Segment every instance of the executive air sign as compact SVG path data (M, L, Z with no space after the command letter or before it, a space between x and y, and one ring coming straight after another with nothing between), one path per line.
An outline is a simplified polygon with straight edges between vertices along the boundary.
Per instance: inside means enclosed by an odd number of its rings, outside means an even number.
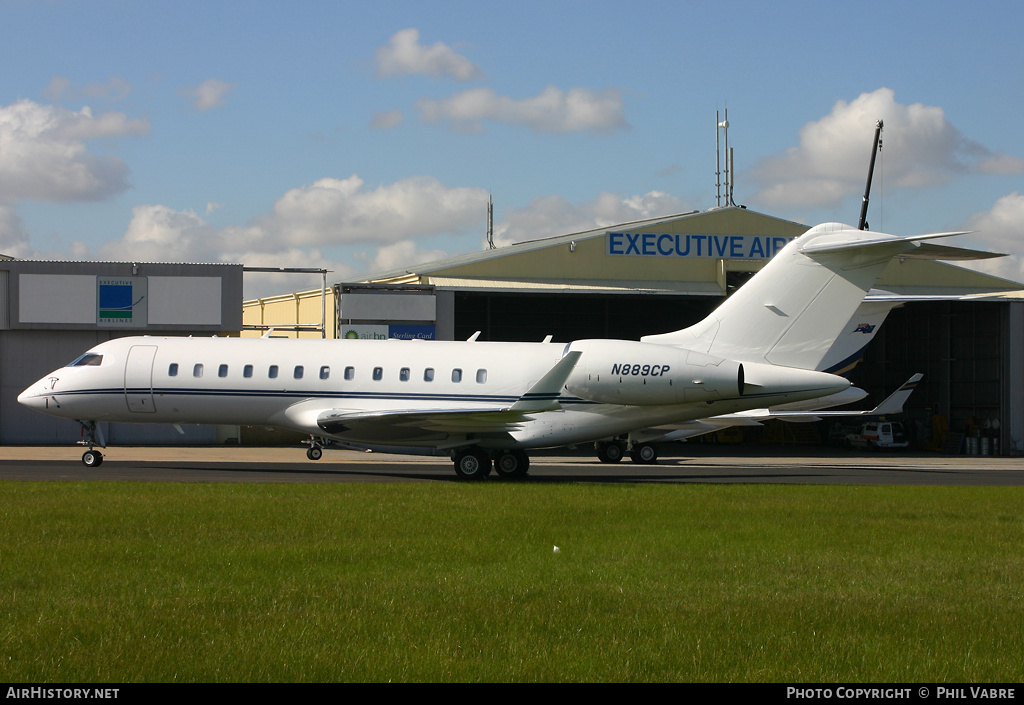
M739 259L770 259L793 238L772 236L705 234L685 234L609 232L606 238L606 254L612 256L685 257Z

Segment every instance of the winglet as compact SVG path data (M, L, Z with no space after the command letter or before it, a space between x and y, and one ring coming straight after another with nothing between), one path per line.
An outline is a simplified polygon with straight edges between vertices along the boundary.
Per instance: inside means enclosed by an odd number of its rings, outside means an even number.
M916 373L910 379L872 410L864 415L881 415L902 413L903 409L903 405L916 388L918 383L923 377L923 373Z
M537 382L513 404L509 410L523 412L534 412L554 410L561 408L557 401L564 384L582 355L582 351L572 351L567 354L557 363Z

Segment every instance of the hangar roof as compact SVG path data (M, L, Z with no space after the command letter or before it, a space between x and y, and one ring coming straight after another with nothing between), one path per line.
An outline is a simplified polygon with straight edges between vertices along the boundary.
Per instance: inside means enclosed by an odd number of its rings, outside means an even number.
M510 291L525 292L622 293L643 292L688 295L725 295L727 272L752 272L762 268L768 257L738 256L669 256L623 256L629 242L636 247L644 233L652 250L642 254L658 254L654 249L678 241L667 236L691 236L696 244L715 242L720 254L737 254L736 250L728 251L723 243L726 238L793 239L807 230L808 226L751 211L742 207L728 207L623 223L476 252L376 274L364 280L370 283L432 285L442 289ZM878 287L898 295L960 294L967 295L1020 293L1023 285L941 262L907 259L894 261L879 280ZM629 234L617 240L612 239L615 233ZM961 251L949 247L951 255Z

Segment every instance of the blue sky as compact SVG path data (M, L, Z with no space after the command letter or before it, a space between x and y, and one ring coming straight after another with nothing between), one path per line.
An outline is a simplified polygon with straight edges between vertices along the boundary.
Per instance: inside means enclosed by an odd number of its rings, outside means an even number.
M728 108L736 163L736 202L769 214L809 224L832 220L856 224L876 118L887 123L868 216L872 229L903 234L966 228L978 231L963 243L1014 255L983 265L998 275L1024 281L1024 50L1019 38L1024 6L1015 2L536 2L55 2L0 0L0 252L20 257L176 261L231 261L263 266L328 266L335 281L483 248L487 194L494 194L496 239L503 244L715 205L715 111ZM251 278L247 296L314 285L295 278Z

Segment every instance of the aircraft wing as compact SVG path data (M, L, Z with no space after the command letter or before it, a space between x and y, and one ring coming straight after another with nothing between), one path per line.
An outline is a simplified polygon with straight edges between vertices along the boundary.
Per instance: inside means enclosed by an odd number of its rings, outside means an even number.
M419 408L364 411L333 409L320 412L316 417L316 425L323 433L346 440L368 442L387 442L402 438L435 445L443 444L451 437L456 437L451 445L460 445L470 433L477 438L483 435L503 434L518 430L536 414L562 409L557 400L563 386L583 353L574 350L563 357L509 407L499 408L484 406L460 408Z

